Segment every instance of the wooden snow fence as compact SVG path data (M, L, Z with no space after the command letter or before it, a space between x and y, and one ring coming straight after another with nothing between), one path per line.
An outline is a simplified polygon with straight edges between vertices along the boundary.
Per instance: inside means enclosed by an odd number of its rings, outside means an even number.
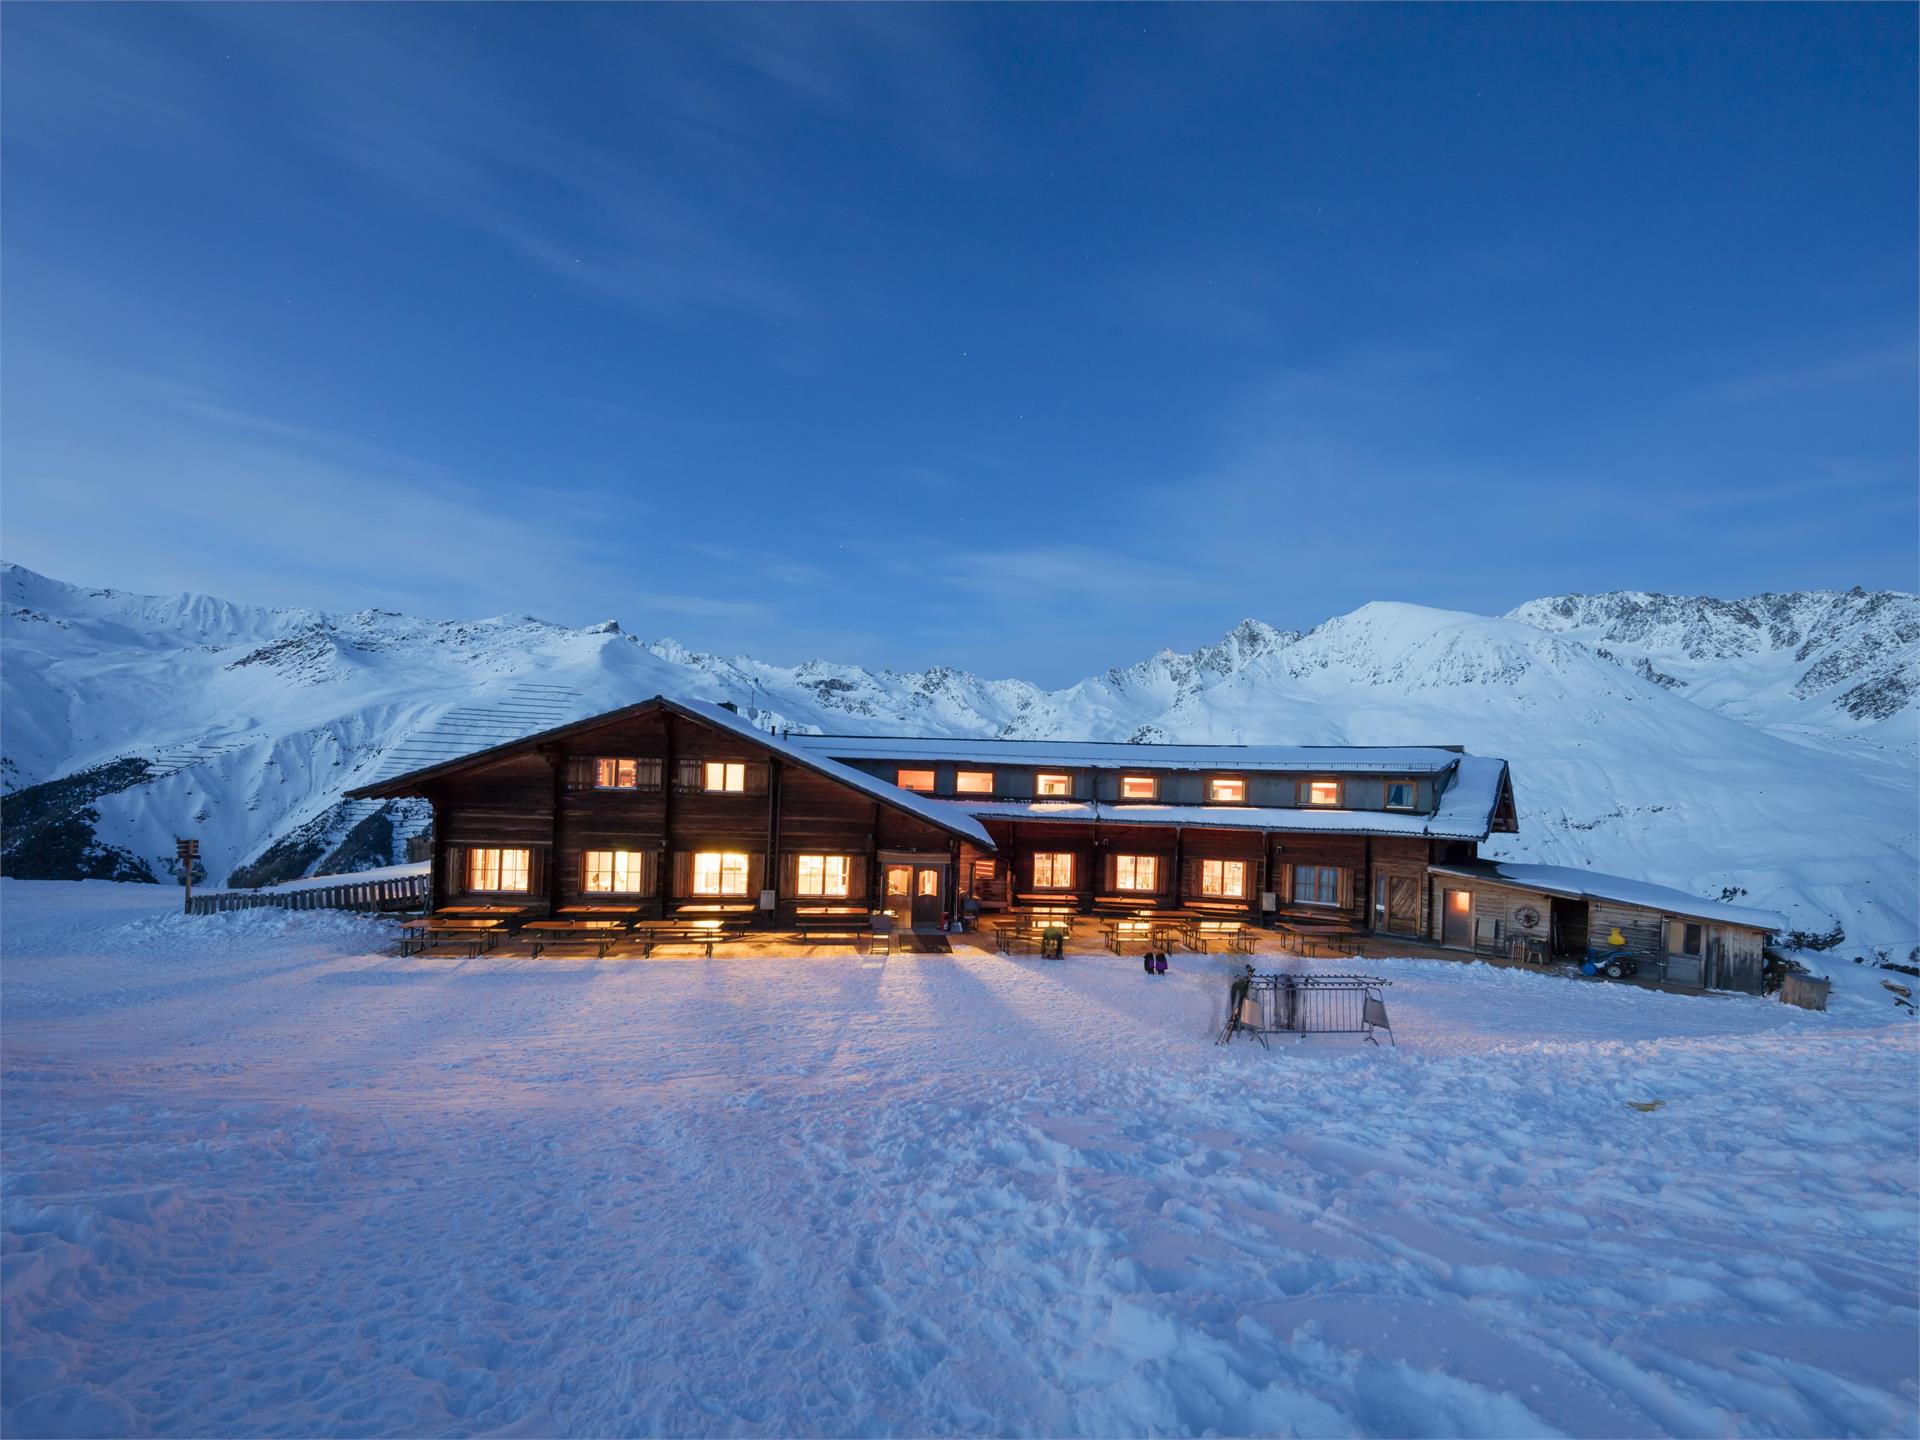
M393 912L425 909L429 896L430 876L424 874L379 880L351 882L286 891L222 892L192 896L186 913L200 915L263 907L272 907L299 910L326 909L373 912Z

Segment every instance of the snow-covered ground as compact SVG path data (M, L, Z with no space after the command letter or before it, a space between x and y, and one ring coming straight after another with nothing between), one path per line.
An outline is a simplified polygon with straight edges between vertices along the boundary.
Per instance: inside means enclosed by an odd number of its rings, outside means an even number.
M1181 956L1163 981L1129 961L839 956L595 963L390 958L379 921L260 910L186 920L156 887L0 881L4 977L4 1430L6 1434L1001 1434L1914 1434L1919 1326L1916 1097L1920 1045L1872 974L1845 967L1826 1015L1744 998L1686 998L1449 962L1383 962L1398 1050L1339 1039L1217 1049L1225 963Z

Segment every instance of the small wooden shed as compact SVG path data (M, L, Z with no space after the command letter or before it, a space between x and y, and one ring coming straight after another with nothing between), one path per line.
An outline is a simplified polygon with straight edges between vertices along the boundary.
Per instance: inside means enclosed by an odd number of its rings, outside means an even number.
M1537 942L1558 958L1579 959L1617 928L1641 963L1643 974L1684 985L1758 993L1763 989L1764 947L1768 934L1785 928L1785 918L1773 912L1702 899L1682 891L1644 881L1568 867L1477 860L1430 866L1432 939L1446 947L1507 955L1517 938Z

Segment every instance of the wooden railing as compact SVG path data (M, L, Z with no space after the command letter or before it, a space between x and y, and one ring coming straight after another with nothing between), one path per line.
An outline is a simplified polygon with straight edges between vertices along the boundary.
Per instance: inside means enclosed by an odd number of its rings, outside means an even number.
M299 910L338 909L361 911L393 911L424 908L429 896L430 876L420 875L280 891L219 892L191 897L186 913L198 915L261 907L275 907Z

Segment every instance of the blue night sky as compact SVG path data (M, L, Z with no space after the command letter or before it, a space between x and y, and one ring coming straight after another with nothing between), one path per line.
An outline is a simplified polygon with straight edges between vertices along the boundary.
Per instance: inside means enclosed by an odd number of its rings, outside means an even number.
M1244 615L1301 628L1375 598L1497 612L1538 593L1628 588L1729 595L1811 586L1916 587L1916 10L1911 6L871 8L13 5L4 9L5 556L80 583L455 617L519 610L771 659L953 665L1052 682L1213 638Z

